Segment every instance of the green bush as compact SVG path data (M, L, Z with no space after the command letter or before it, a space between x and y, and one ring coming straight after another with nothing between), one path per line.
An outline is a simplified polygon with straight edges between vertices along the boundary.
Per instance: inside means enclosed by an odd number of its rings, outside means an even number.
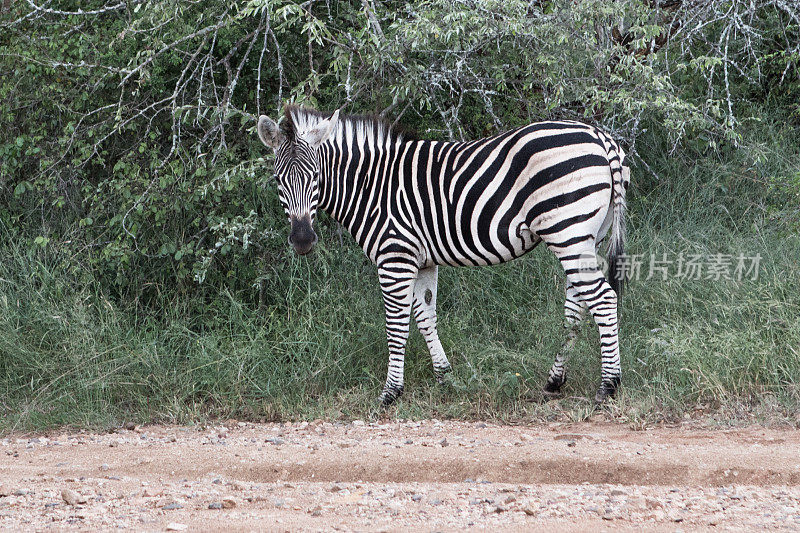
M255 413L270 417L361 413L384 377L385 357L379 297L372 267L326 216L319 220L322 244L313 258L300 260L287 251L284 215L274 192L270 158L251 131L259 114L277 115L284 101L384 115L435 139L475 138L535 120L569 117L601 125L624 142L634 171L630 206L632 250L642 254L694 250L700 253L762 253L767 274L752 283L635 283L623 306L623 364L633 404L680 410L687 403L775 394L792 403L797 365L797 238L800 198L800 149L797 144L800 40L800 10L791 1L707 2L460 0L301 2L285 0L108 3L53 0L45 4L14 2L0 17L0 301L0 408L22 424L107 421L130 412L141 418L191 419L202 414ZM400 408L410 415L513 416L532 411L551 417L552 407L527 405L522 397L537 386L560 342L561 277L554 262L539 251L511 266L442 272L442 336L458 367L448 390L421 385L430 373L422 341L414 336L410 348L408 401ZM574 387L591 389L595 369L576 364ZM582 356L594 361L596 338L582 338Z

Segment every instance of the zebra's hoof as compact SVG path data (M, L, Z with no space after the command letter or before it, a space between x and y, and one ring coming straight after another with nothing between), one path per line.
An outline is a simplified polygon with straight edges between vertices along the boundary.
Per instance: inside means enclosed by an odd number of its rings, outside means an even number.
M549 378L545 385L543 389L543 393L546 399L553 399L561 397L561 387L565 384L566 380L566 375L564 375L559 378Z
M618 376L610 380L604 380L596 394L595 399L595 404L600 405L604 403L606 399L614 397L620 384L620 378Z
M434 376L438 384L445 384L445 375L452 372L452 367L449 363L445 366L439 367L434 367Z
M383 391L379 399L379 402L382 408L387 408L393 404L400 396L402 396L404 389L404 385L398 386L386 386Z

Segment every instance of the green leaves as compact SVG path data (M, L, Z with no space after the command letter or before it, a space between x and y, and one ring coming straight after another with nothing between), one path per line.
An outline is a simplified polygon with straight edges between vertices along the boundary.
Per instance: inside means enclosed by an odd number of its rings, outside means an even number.
M732 4L723 0L656 7L642 0L601 1L451 0L312 2L297 0L254 0L229 3L198 3L158 0L95 17L59 16L30 17L9 26L0 19L0 71L14 74L0 79L0 198L4 203L3 216L20 226L29 243L44 234L92 269L115 290L154 284L230 283L229 271L239 269L242 287L251 287L266 265L254 263L254 255L271 264L282 260L285 221L271 183L271 155L266 155L252 133L257 113L273 114L285 100L353 113L380 111L430 138L477 138L532 121L550 118L574 118L602 125L631 147L645 126L672 150L683 147L705 154L719 151L728 141L738 142L749 113L747 98L769 99L800 114L798 27L790 4L765 1ZM754 30L731 29L724 10L735 9ZM103 8L103 0L89 0L83 10ZM732 31L727 53L721 40Z

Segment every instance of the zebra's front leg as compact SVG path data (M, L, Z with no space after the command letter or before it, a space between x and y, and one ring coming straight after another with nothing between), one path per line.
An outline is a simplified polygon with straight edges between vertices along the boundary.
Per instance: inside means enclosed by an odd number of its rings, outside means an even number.
M387 340L389 351L388 375L380 400L382 406L387 407L402 395L404 387L404 364L405 348L409 333L411 307L413 296L413 289L417 272L417 268L413 264L404 262L387 262L379 265L378 271L385 307Z
M544 388L544 395L551 397L559 396L561 387L566 383L566 365L575 343L579 329L584 317L586 306L575 289L567 282L564 309L566 336L561 349L557 355L549 373L549 376Z
M425 340L431 356L435 378L439 384L443 383L445 374L452 370L438 336L436 307L437 289L438 267L434 266L419 271L413 290L413 308L418 328Z

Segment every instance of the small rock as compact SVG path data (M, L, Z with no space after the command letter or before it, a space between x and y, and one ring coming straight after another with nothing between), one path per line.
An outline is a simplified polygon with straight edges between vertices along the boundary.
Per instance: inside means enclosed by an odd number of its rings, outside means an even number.
M436 498L429 501L430 505L437 506L442 504L442 502L440 499Z
M107 471L111 468L110 467L107 463L104 463L100 465L99 469L102 471Z
M512 495L509 495L504 501L505 504L509 504L514 502L516 501L516 497Z
M537 510L536 509L531 502L526 502L524 506L523 505L522 510L526 515L533 516L537 514Z
M131 431L135 429L136 425L132 422L129 421L124 423L124 429L127 430Z
M653 498L649 497L645 499L645 505L647 509L652 510L659 509L663 507L662 503L659 501Z
M575 447L576 445L576 441L572 440L568 441L567 442L567 446L570 447Z
M168 531L185 531L188 527L187 525L180 523L174 522L172 522L167 524L166 529Z
M594 440L593 436L587 434L573 433L565 433L554 436L554 440L576 441L583 439L590 440Z
M0 485L0 497L5 497L10 495L10 492L8 488L1 484Z
M318 505L309 511L311 516L314 517L318 517L322 515L322 507Z
M14 491L13 490L13 495L18 496L24 496L30 494L30 491L26 489L18 489Z
M221 502L214 502L208 505L208 509L216 510L220 510L223 509L223 506Z
M342 490L342 488L338 485L334 484L329 490L331 492L338 492Z
M476 425L475 427L479 429L483 429L487 427L487 424L481 422L477 424Z
M176 502L173 502L162 506L163 511L164 510L173 510L182 509L183 507L184 506Z
M478 505L484 503L484 500L479 498L471 498L469 502L470 505Z
M228 498L227 499L223 499L222 504L223 508L226 509L231 509L236 507L236 502L234 499Z
M506 511L506 510L507 509L502 506L496 506L494 510L495 513L502 513Z
M364 424L366 423L362 420L354 420L352 423L352 425L357 427L366 425Z
M407 439L404 443L404 444L409 445L413 444L413 440L409 439Z
M613 496L620 496L628 494L623 490L618 489L614 489L610 491L610 495Z
M439 444L443 447L447 447L449 444L446 438L445 438L441 440Z
M412 501L418 502L422 500L423 496L420 494L415 494L411 497Z
M65 488L61 490L61 495L64 502L71 506L77 506L75 505L86 503L86 498L69 488Z

